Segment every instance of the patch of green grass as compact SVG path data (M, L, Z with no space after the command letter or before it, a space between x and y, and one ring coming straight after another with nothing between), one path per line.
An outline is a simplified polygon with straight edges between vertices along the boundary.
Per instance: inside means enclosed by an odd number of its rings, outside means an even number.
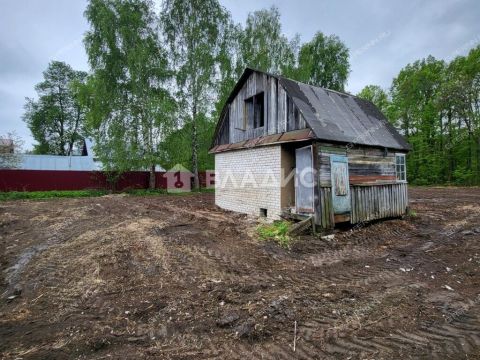
M202 188L198 191L200 192L205 193L213 193L215 192L215 188Z
M407 212L407 216L412 217L417 217L417 213L413 210L414 209L408 208Z
M210 189L202 188L198 190L193 190L188 192L178 191L168 191L165 189L152 189L154 190L146 189L133 189L125 191L124 192L130 195L142 196L159 195L188 195L202 193L214 193L215 189Z
M281 246L285 248L290 248L292 240L292 238L287 234L290 227L290 223L286 221L276 221L271 224L262 224L257 227L257 233L262 240L273 240L277 242Z
M127 190L124 192L130 195L141 196L161 195L163 195L167 194L167 191L164 189L129 189L131 190Z
M97 196L101 196L107 194L107 192L103 190L72 190L70 191L45 191L23 192L14 191L10 192L0 192L0 201L16 200L27 199L35 199L64 198L91 197Z
M29 191L22 192L18 191L4 192L0 192L0 201L31 199L67 198L90 197L102 196L111 193L105 190L72 190L70 191L41 191L27 192ZM214 189L203 189L203 188L197 191L172 193L164 189L133 189L122 191L128 195L139 196L173 195L185 195L201 193L209 193L214 192Z

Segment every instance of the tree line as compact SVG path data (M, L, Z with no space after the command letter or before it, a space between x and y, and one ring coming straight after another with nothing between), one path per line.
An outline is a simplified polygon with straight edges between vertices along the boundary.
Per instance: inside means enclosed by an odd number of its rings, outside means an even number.
M34 149L35 153L69 154L77 150L86 136L94 139L95 153L107 171L115 174L138 169L150 170L150 187L155 185L155 165L168 169L176 164L181 164L193 172L198 187L198 171L214 168L213 158L208 152L216 122L226 99L245 67L251 67L321 87L344 91L350 70L349 50L337 36L317 32L310 41L302 42L298 34L290 39L283 33L279 11L276 7L250 12L244 24L235 23L230 13L216 0L164 0L157 11L152 0L90 0L85 11L89 26L84 42L90 68L89 73L77 72L63 62L51 62L44 74L44 81L37 85L38 99L27 99L24 118L37 142ZM408 159L409 178L417 183L455 182L465 184L475 183L479 177L480 141L478 110L478 55L457 58L449 64L431 57L406 66L394 80L389 92L373 85L367 86L358 95L374 102L402 132L414 148Z
M394 79L388 91L374 85L367 86L358 95L376 104L393 124L397 128L404 134L413 148L407 159L407 171L409 182L420 185L437 184L480 185L480 46L476 46L466 56L459 56L449 62L437 59L431 56L417 61L404 67Z
M67 64L52 61L44 74L45 80L37 86L38 100L28 99L24 118L37 142L33 151L37 153L71 154L84 136L91 136L95 141L95 153L107 171L119 173L134 169L150 169L152 187L155 182L155 164L168 168L179 163L192 170L195 175L195 185L198 186L198 171L213 168L213 159L208 151L218 115L230 91L246 66L294 78L306 82L343 91L349 72L348 49L336 36L326 36L319 31L311 41L301 44L298 35L289 40L283 33L278 9L274 7L250 13L244 25L234 22L229 12L215 0L167 0L162 2L160 11L156 13L153 0L90 0L84 13L91 27L85 35L84 43L90 67L90 74L75 72Z

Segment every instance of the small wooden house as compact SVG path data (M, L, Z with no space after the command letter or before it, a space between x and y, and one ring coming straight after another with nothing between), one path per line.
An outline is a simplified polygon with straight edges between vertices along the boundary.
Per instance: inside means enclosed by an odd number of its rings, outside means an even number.
M215 202L220 208L277 219L286 211L303 217L313 216L316 224L323 228L331 228L340 222L356 223L377 219L404 215L408 204L405 155L411 148L373 103L351 95L309 85L279 76L247 68L234 88L224 107L217 125L211 150L215 154L216 186Z

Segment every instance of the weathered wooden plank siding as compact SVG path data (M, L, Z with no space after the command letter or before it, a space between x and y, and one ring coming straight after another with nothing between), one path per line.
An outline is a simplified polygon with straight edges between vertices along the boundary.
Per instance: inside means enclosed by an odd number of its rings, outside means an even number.
M267 82L269 89L269 94L265 97L269 99L267 109L268 114L267 119L268 117L267 126L267 135L277 134L277 108L278 98L277 100L278 92L278 80L274 78L268 77Z
M407 183L390 183L392 184L362 185L350 185L351 204L352 208L350 216L350 223L355 224L366 221L370 221L384 218L401 216L406 213L408 204L408 198ZM326 187L320 186L319 191L320 213L318 217L317 224L326 229L333 228L335 225L333 211L331 187Z
M408 198L407 183L393 183L391 184L382 184L366 186L351 186L351 200L352 206L351 219L351 223L358 223L364 221L369 221L383 218L400 216L405 214L408 204Z
M215 140L215 145L226 144L230 143L229 142L230 132L230 122L228 118L229 114L229 110L227 110L222 121L217 138Z
M317 220L316 224L321 226L321 227L326 229L333 228L335 224L334 219L332 199L331 187L319 187L319 198L321 211L318 217L319 221Z
M222 120L224 120L219 130L219 135L216 141L216 145L223 144L234 143L266 135L270 135L279 133L307 128L307 125L303 117L276 78L260 73L252 73L231 103L226 106L230 107ZM254 128L253 119L249 119L247 124L244 124L245 100L261 92L264 92L264 127ZM228 125L224 124L228 121Z
M253 131L248 134L247 129L253 128L253 124L247 124L245 128L244 119L244 112L245 108L244 104L244 100L262 91L269 90L264 88L264 79L267 75L255 72L248 78L236 97L233 100L230 105L229 122L230 120L230 143L233 143L248 139L248 135L253 135ZM268 97L268 93L264 95Z
M319 180L321 186L331 186L330 154L338 154L348 156L349 172L349 178L350 184L358 184L375 183L381 181L395 181L395 153L389 150L385 155L384 150L372 148L348 148L344 146L335 146L328 144L319 144L318 148L319 168Z
M372 148L351 148L344 146L322 143L318 142L317 147L317 161L319 172L318 178L320 194L329 198L320 198L321 216L321 227L330 228L334 226L333 211L331 200L331 180L330 155L336 154L348 156L349 172L349 179L351 194L351 223L355 223L390 217L400 216L404 214L408 205L407 184L396 181L395 170L395 152Z
M287 96L285 89L279 83L278 85L278 104L277 102L278 108L277 129L277 133L281 133L286 131L287 113L287 106L286 102Z

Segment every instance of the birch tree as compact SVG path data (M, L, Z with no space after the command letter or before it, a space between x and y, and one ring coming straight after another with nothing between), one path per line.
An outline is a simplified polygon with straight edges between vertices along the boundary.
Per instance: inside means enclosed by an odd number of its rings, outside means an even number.
M293 73L296 80L309 84L339 91L343 91L348 78L350 69L349 60L349 53L348 49L342 41L335 35L325 36L322 32L317 32L311 41L302 44L298 56L298 69Z
M282 29L280 17L280 13L277 7L273 6L269 9L263 9L249 13L246 23L240 38L240 45L241 59L244 67L252 67L264 71L285 76L289 76L295 65L296 59L296 50L299 40L298 34L294 39L290 40L282 33Z
M166 53L160 41L158 27L158 19L153 10L155 5L149 0L90 0L85 15L90 24L90 29L85 36L85 43L92 74L84 91L84 103L89 110L88 117L89 127L96 141L96 153L104 166L105 170L120 173L131 170L149 169L150 173L149 188L155 188L155 166L159 164L158 147L172 127L175 104L168 90L168 83L171 78Z
M221 6L217 0L165 0L162 5L161 14L161 25L174 67L178 97L181 102L180 111L180 116L182 120L182 126L188 123L191 129L191 157L192 171L194 175L194 188L199 189L199 179L198 175L199 165L198 153L199 149L198 132L198 120L210 112L216 99L216 89L219 79L219 62L225 39L224 34L228 31L230 23L229 13Z

